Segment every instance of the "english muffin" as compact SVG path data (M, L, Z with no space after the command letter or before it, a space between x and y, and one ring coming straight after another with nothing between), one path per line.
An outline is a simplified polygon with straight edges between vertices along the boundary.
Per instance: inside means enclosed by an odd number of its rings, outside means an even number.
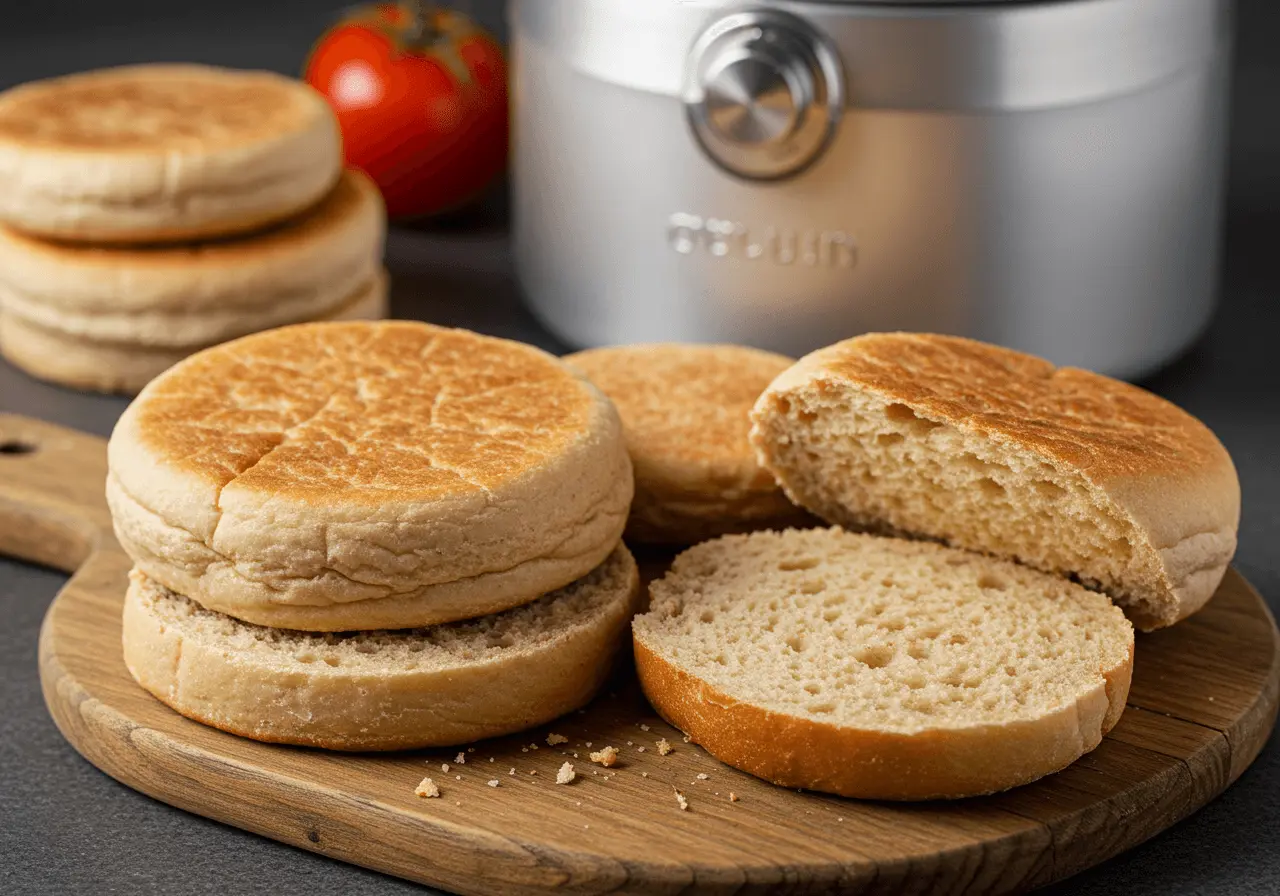
M892 332L858 337L812 353L780 376L762 395L753 412L752 438L762 464L772 471L792 499L825 519L844 526L930 537L959 547L1013 559L1048 572L1074 576L1116 598L1140 629L1167 627L1200 608L1214 593L1234 552L1240 511L1240 485L1229 454L1209 429L1186 411L1136 386L1013 351L960 338Z
M352 303L353 297L372 288L380 268L385 231L384 206L375 184L362 174L349 170L321 204L299 217L260 234L208 243L120 248L104 248L42 241L0 227L0 305L6 312L48 330L81 340L162 349L201 347L283 324L324 319Z
M322 634L263 628L213 612L133 571L122 617L125 665L140 685L181 714L214 727L259 740L342 750L389 750L454 745L531 728L586 704L604 681L636 606L639 593L635 563L621 544L597 568L580 579L529 604L477 620L409 630Z
M23 84L0 95L0 221L30 233L61 240L107 243L205 239L255 229L295 214L319 201L333 186L341 171L341 144L335 116L320 95L302 82L275 74L190 65L131 65Z
M479 616L527 603L590 572L615 548L621 536L632 494L631 468L617 411L599 390L554 357L528 345L418 322L302 324L250 336L195 354L154 379L122 415L109 441L107 495L120 542L148 578L209 608L257 624L319 632L406 628Z
M0 309L0 353L15 366L35 377L73 388L114 393L135 394L157 375L204 346L175 347L106 341L70 335L29 321L20 315ZM372 279L322 319L332 321L380 320L388 314L388 278L385 270L378 269Z
M1121 717L1131 681L1134 629L1108 598L1064 579L1004 561L929 543L856 534L836 528L735 535L700 544L680 555L667 575L650 586L651 608L633 622L636 664L644 692L661 715L722 761L778 784L868 799L921 800L979 795L1018 786L1063 768L1094 748Z
M564 359L589 377L618 407L635 471L635 494L625 535L630 543L685 545L722 534L801 523L807 516L786 498L767 471L760 467L748 439L750 409L765 387L793 362L786 357L749 348L728 345L650 344L587 350Z

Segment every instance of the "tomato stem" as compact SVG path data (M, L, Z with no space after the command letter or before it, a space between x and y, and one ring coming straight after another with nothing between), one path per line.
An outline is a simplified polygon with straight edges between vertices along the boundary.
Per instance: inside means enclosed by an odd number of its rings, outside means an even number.
M423 47L435 42L440 36L428 12L426 3L422 0L407 0L407 7L409 14L409 21L404 33L406 41L411 45L417 47Z

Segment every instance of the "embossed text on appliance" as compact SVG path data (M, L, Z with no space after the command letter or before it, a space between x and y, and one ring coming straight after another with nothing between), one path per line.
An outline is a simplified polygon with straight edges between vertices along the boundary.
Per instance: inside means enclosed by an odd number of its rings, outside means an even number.
M678 211L670 216L667 223L667 240L673 250L684 255L702 254L713 258L758 260L781 265L799 264L810 267L853 267L857 260L857 245L852 235L840 229L798 228L769 225L752 225L726 218L706 217Z

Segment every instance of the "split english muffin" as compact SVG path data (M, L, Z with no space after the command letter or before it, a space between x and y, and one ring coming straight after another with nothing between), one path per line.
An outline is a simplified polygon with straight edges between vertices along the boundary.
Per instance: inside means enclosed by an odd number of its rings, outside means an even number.
M780 491L770 474L759 466L748 438L750 409L766 386L793 362L784 356L736 345L650 344L588 350L568 356L563 360L580 370L612 400L620 413L635 472L635 494L625 537L632 543L685 545L722 534L803 523L808 517Z
M378 279L385 236L385 211L377 186L363 174L348 170L321 203L293 220L249 237L196 244L104 248L48 242L0 227L0 305L6 313L46 330L80 340L155 348L201 347L283 324L324 319L348 305Z
M29 83L0 93L0 221L30 233L58 240L119 243L204 239L256 229L291 216L318 202L332 187L341 169L341 143L334 115L321 96L302 82L267 72L239 71L206 66L161 64L119 67Z
M185 716L226 731L259 740L342 750L395 750L460 744L535 727L586 704L603 682L637 603L639 591L635 562L620 544L599 567L574 583L521 607L480 619L412 630L322 634L277 630L245 623L205 609L135 571L131 576L123 617L123 657L132 676L157 698Z
M74 388L134 395L160 373L204 346L174 347L108 342L74 336L30 322L16 314L0 308L0 354L20 369L35 377ZM333 321L380 320L388 315L388 277L385 270L378 268L372 280L320 320Z
M1214 593L1235 550L1240 510L1240 484L1228 453L1207 426L1178 407L1138 387L1083 370L1056 367L1040 358L964 339L932 335L892 333L861 336L812 353L780 376L761 396L753 412L752 440L761 460L795 502L838 525L935 538L957 547L1013 559L1044 571L1074 576L1114 597L1141 629L1169 626L1199 609Z
M257 334L202 351L153 380L122 415L109 441L107 496L119 541L147 577L216 611L261 625L313 631L341 631L414 627L493 613L534 600L587 574L608 556L620 539L632 494L631 468L616 410L598 389L555 358L531 346L426 324L390 322L297 325Z
M778 784L870 799L915 800L964 797L1005 790L1060 770L1097 746L1122 715L1132 674L1134 628L1106 597L1056 576L940 545L823 529L733 535L698 545L679 556L666 576L650 585L651 608L632 623L636 665L645 694L660 714L723 762Z

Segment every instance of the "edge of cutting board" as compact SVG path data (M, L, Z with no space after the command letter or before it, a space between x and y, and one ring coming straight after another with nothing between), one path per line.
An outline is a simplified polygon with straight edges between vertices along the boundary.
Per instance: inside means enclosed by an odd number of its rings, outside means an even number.
M1139 636L1130 705L1120 723L1098 749L1057 775L1001 795L949 803L895 804L856 801L780 789L723 766L659 720L638 694L628 668L620 669L611 694L541 730L475 745L466 765L439 772L456 750L381 755L337 754L256 743L210 729L175 714L136 686L119 656L119 613L129 562L114 540L101 491L106 468L103 440L37 421L0 415L0 552L75 572L48 610L40 637L40 675L49 711L65 738L94 765L127 785L180 808L339 859L465 894L579 892L1012 892L1059 880L1141 842L1190 814L1228 787L1256 757L1274 726L1280 687L1280 634L1263 600L1234 569L1204 611L1170 630ZM584 741L619 746L623 760L608 772L586 761ZM578 782L555 786L554 770L577 750ZM418 800L412 789L427 774L442 784L442 799ZM676 748L660 758L652 744L664 735ZM550 730L571 740L554 749L544 742ZM680 811L672 789L685 793L690 810Z

